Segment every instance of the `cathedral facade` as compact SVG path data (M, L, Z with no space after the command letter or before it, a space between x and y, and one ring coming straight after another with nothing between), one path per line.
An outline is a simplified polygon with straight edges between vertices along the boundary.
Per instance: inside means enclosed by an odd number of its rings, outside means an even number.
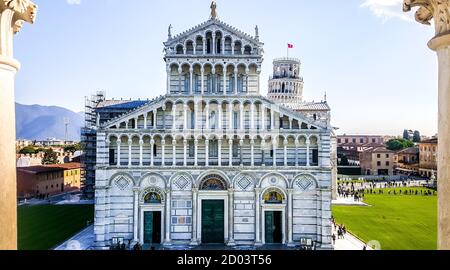
M277 86L283 101L262 96L260 92L260 76L263 59L263 44L259 39L258 27L254 36L244 33L218 19L214 9L209 20L173 37L170 26L167 40L164 44L167 75L167 94L145 102L118 103L101 99L93 111L96 119L91 123L95 134L95 244L98 249L105 249L118 239L144 245L198 245L211 243L229 245L249 245L282 244L292 246L299 245L302 239L310 239L320 248L331 249L331 208L332 184L331 139L333 132L329 120L329 107L324 103L304 103L297 99L296 109L283 103L287 89L299 96L303 91L303 80L299 78L300 64L289 73L291 84L273 83L272 90ZM274 72L282 81L282 75L277 68ZM114 115L107 110L121 109Z

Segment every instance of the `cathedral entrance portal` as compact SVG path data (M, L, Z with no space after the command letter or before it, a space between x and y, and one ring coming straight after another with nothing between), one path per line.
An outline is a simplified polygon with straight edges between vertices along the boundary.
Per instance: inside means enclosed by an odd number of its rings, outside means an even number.
M144 212L144 244L161 244L161 212L159 211L148 211Z
M202 238L202 243L211 244L224 244L224 200L203 200L202 203Z
M281 244L282 242L282 212L280 211L266 211L265 214L265 242L268 244Z

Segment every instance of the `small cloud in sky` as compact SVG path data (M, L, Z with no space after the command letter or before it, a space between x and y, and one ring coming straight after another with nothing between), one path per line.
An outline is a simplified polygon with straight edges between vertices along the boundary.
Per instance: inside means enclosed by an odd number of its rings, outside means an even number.
M72 5L80 5L81 4L81 0L66 0L67 4Z
M384 19L384 21L393 18L399 18L406 21L410 21L410 22L414 21L410 14L414 13L406 13L402 11L403 5L403 0L365 0L360 6L364 8L369 8L376 16Z

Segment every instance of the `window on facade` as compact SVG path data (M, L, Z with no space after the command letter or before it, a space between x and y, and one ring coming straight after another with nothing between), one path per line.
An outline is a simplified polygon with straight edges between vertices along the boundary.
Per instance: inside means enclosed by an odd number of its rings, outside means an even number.
M274 150L272 150L274 149L270 150L270 157L273 157L274 155Z
M388 154L386 154L386 158L389 158L390 155Z
M390 162L388 160L386 163L386 166L390 166Z
M356 143L356 139L353 139L352 142L355 143Z
M239 116L238 112L234 111L233 114L233 126L235 130L239 129Z
M377 166L381 166L381 162L379 160L377 163Z
M379 154L377 154L377 158L381 158L381 155Z
M157 147L156 143L153 147L153 156L156 157L157 157Z
M233 143L232 149L233 151L232 150L233 157L238 157L239 152L238 145L237 143Z
M214 110L212 113L211 111L209 122L210 120L210 128L212 129L216 129L217 127L217 120L216 113Z
M348 143L350 141L347 139L345 139L345 143Z
M360 140L360 143L364 143L364 139L362 137Z
M372 141L372 143L375 143L376 141L377 140L373 138Z
M189 141L189 157L193 158L194 156L195 158L195 144L193 140Z
M338 139L338 143L341 143L341 139Z
M217 158L218 156L218 141L214 140L216 141L211 141L209 145L209 156L212 158Z
M318 151L317 149L313 149L312 152L312 160L313 164L318 164Z

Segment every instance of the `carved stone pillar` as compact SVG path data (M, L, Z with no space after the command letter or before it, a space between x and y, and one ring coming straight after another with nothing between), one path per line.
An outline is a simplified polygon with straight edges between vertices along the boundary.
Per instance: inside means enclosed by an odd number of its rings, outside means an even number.
M139 188L133 188L134 199L133 218L133 242L137 242L136 243L139 241L138 236L138 227L139 229L138 222L139 218L138 217L139 213L138 209L139 201Z
M255 188L255 199L256 203L255 212L255 245L260 246L261 244L262 246L260 229L261 225L261 220L260 216L261 216L260 210L261 212L260 205L260 195L261 189L259 188Z
M143 164L143 147L144 141L141 139L139 142L139 166L141 166L142 168Z
M192 94L193 94L193 68L190 68L189 73L190 71L190 89L189 93ZM194 51L195 53L195 50Z
M150 146L150 151L151 165L153 168L154 164L154 149L155 143L154 139L151 139Z
M228 200L229 204L228 209L229 214L228 223L229 228L228 229L228 237L229 237L227 245L229 246L233 246L235 245L234 236L234 191L233 189L229 189L228 192Z
M284 141L284 166L288 166L288 150L287 152L288 141L286 138Z
M161 142L161 146L162 152L161 151L162 155L162 166L165 166L165 145L166 141L163 139Z
M404 0L403 11L410 11L412 7L418 6L419 8L416 14L416 20L421 23L428 24L434 19L436 35L427 45L437 53L439 72L439 77L438 81L439 91L438 97L439 101L438 155L437 159L438 167L438 248L442 250L450 250L450 4L448 0Z
M218 141L218 165L219 167L222 166L222 141L220 138Z
M309 137L306 141L306 166L309 167L311 166L310 161L310 142Z
M29 0L25 1L11 0L13 1L0 0L0 113L0 162L1 166L0 175L0 196L1 200L0 207L0 250L12 250L17 249L17 202L16 177L15 142L16 138L15 125L15 100L14 96L15 76L20 67L20 63L14 59L13 52L13 37L21 28L24 22L34 23L37 10L37 6Z
M193 190L192 188L192 204L193 208L192 209L192 236L191 245L198 245L197 230L197 211L198 205L197 207L198 201L198 189L194 188Z
M117 167L121 167L121 142L119 137L119 140L117 142Z
M170 188L166 190L166 199L165 204L166 208L165 221L165 238L164 245L171 245L171 234L170 230L171 226L171 190Z
M294 242L293 241L293 189L288 189L288 212L288 246L292 246L291 247L295 246Z
M186 167L187 165L187 145L188 143L186 139L184 140L183 141L184 151L183 166Z
M229 142L229 166L232 167L233 165L233 140L231 139L227 142Z
M202 67L201 70L201 93L203 96L205 91L204 86L204 67Z
M209 139L206 139L205 142L205 162L206 166L209 166Z
M176 146L177 142L175 138L174 140L172 140L172 166L176 166L177 165L176 162L177 158L176 160Z
M132 141L131 137L128 141L128 167L131 167L132 165Z
M198 141L196 138L194 141L195 146L194 149L194 166L198 166Z
M253 167L255 165L254 160L254 150L255 140L253 139L252 138L250 142L251 148L251 166Z

